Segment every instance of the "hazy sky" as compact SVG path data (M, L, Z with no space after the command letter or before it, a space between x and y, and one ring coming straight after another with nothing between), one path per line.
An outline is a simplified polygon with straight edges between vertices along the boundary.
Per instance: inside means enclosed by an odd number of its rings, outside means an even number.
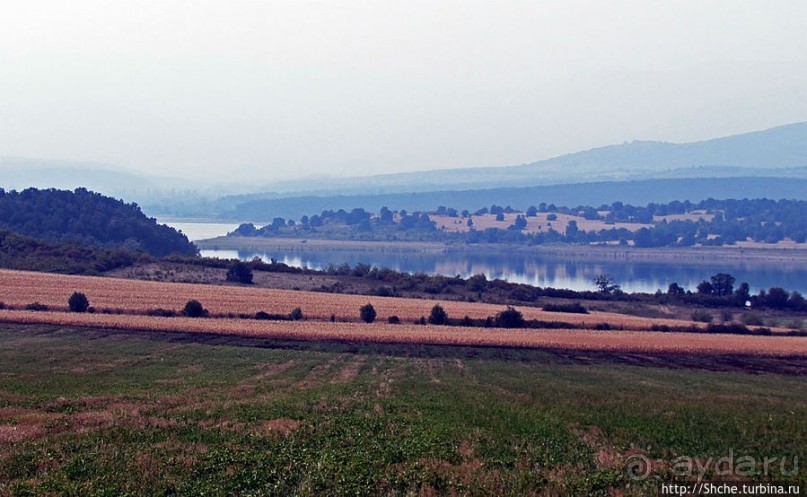
M308 175L340 175L524 163L572 151L634 139L690 141L807 120L807 2L802 0L538 1L302 1L242 1L5 0L0 3L0 155L111 162L137 170L170 175L198 174L202 178L240 179L258 176L262 181Z

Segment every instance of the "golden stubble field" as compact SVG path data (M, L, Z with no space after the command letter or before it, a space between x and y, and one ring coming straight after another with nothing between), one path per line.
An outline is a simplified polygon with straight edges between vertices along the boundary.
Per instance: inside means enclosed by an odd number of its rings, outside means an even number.
M44 312L0 309L0 322L83 327L130 331L180 332L276 339L487 346L667 353L713 353L794 356L807 355L807 337L761 336L688 333L666 333L647 331L652 324L691 325L688 321L643 318L611 313L596 312L586 315L547 312L531 307L518 307L527 319L562 321L579 325L581 329L509 329L414 325L413 321L428 314L435 301L279 290L238 286L223 286L156 282L110 278L58 275L43 273L0 270L0 301L18 308L35 301L47 305L52 309ZM264 312L284 314L299 306L307 318L302 321L260 321L251 319L159 317L131 314L81 314L65 312L68 295L75 291L85 292L98 310L107 308L135 312L158 308L180 310L189 299L198 299L215 315ZM481 318L497 314L504 306L475 303L440 301L450 316ZM359 307L369 302L378 310L378 321L372 324L358 322ZM633 331L593 331L591 325L604 322ZM389 315L398 315L405 323L398 325L385 324ZM338 322L329 322L332 314Z
M23 306L37 301L55 310L67 310L67 298L75 291L84 292L96 309L116 309L139 312L160 308L180 311L189 299L199 300L212 314L253 314L261 310L272 314L287 314L296 307L300 307L306 319L329 320L332 314L338 321L359 321L359 308L370 302L377 310L379 322L395 314L403 321L414 321L423 316L428 316L431 309L436 303L442 305L450 317L459 318L466 316L477 319L493 316L506 307L501 305L433 300L322 293L249 287L156 282L113 278L59 275L46 273L0 270L0 301L8 305ZM535 307L517 306L526 319L572 323L584 328L600 323L606 323L626 329L647 330L653 325L690 326L692 322L679 320L646 318L606 312L593 312L586 314L547 312Z
M212 319L175 317L171 318L143 316L0 310L0 321L22 324L38 324L110 329L114 330L195 333L286 340L327 340L355 342L509 347L644 353L735 354L773 356L807 356L807 339L802 337L749 336L689 333L666 333L643 331L618 331L476 328L406 324L394 325L379 323L334 323L319 321L262 321L242 319Z

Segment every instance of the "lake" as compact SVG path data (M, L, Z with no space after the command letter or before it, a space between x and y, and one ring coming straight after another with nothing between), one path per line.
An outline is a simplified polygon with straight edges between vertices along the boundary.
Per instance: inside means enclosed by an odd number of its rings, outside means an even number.
M748 282L754 291L777 286L807 294L807 265L801 262L786 263L750 262L731 260L720 262L650 261L605 261L574 257L493 250L474 252L386 251L333 249L301 246L274 250L202 250L202 256L248 260L258 257L266 261L273 259L291 266L323 269L330 265L364 263L404 272L468 277L475 274L484 274L490 279L498 279L544 287L566 288L576 290L594 290L592 281L598 274L609 273L627 292L654 292L660 288L664 292L672 281L692 291L703 280L718 272L731 273L740 282ZM181 229L192 241L219 236L236 228L238 224L168 222L168 224Z
M500 279L537 286L585 290L594 289L592 282L595 276L605 273L612 275L626 292L654 292L659 289L666 290L670 283L676 282L683 287L694 290L698 283L719 271L729 273L737 278L737 283L747 281L754 290L776 286L807 293L807 269L794 265L771 264L713 263L594 261L577 258L571 259L558 256L528 254L519 252L465 252L447 253L332 250L318 248L265 250L202 250L202 256L250 260L257 257L265 261L273 259L291 266L323 269L330 265L363 263L410 273L421 273L468 277L475 274L485 274L488 279Z

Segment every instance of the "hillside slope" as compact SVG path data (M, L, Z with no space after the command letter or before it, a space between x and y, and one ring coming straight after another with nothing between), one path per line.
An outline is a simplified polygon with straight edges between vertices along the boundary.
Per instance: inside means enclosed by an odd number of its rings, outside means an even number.
M155 219L145 216L136 204L128 204L81 188L74 191L56 190L40 190L31 188L20 192L0 190L0 229L4 228L12 232L47 241L74 241L87 246L143 251L156 256L175 254L194 255L197 248L187 240L186 236L167 226L158 224Z

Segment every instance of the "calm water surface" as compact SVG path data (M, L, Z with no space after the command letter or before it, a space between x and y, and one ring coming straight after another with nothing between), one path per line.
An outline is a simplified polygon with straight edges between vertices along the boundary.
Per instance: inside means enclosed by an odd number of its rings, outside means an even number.
M724 263L619 261L598 261L541 254L509 253L496 251L444 253L420 252L398 252L363 250L359 251L312 248L306 247L280 250L203 250L202 255L209 257L252 259L256 257L266 261L273 259L291 266L323 269L330 265L363 263L410 273L423 272L429 274L466 277L476 274L484 274L490 279L496 278L539 286L583 290L593 289L592 280L597 274L612 274L625 291L654 292L659 289L666 290L670 283L674 282L693 291L699 282L718 272L726 272L735 276L738 282L747 281L755 291L777 286L807 294L807 267L802 262L793 264L729 261ZM193 241L222 235L236 228L238 224L196 223L166 223L179 228Z
M245 250L202 250L203 256L249 260L257 257L266 261L273 259L291 266L323 269L330 265L364 263L410 273L421 272L432 274L467 277L476 274L484 274L490 279L499 279L538 286L582 290L593 289L592 279L602 273L612 274L625 291L654 292L659 289L666 290L672 281L693 290L701 281L718 272L726 272L735 276L738 282L747 281L754 290L776 286L807 293L807 268L795 264L790 266L783 265L730 263L720 264L606 261L593 261L579 258L571 259L555 256L495 252L485 253L463 252L443 254L439 253L328 250L323 249L265 251Z

